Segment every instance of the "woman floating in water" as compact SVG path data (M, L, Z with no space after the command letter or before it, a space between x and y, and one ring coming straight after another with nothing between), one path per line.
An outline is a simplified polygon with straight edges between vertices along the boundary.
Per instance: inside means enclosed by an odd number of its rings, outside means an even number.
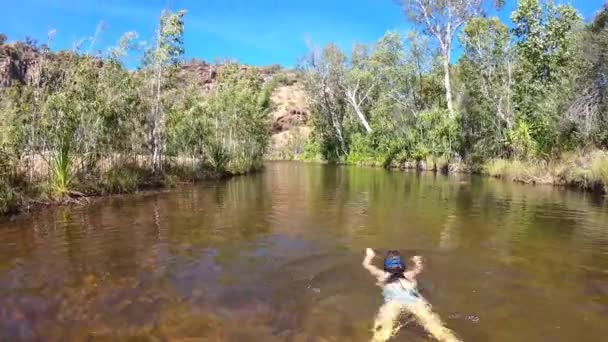
M416 277L423 269L421 256L412 257L414 268L408 271L398 251L389 251L384 259L384 271L370 263L375 256L373 249L367 248L365 257L362 264L378 281L378 285L382 288L385 302L380 308L375 320L373 341L386 341L399 331L400 326L395 326L401 314L407 312L411 313L420 325L426 329L433 337L440 341L453 342L460 341L449 329L444 326L438 315L432 312L430 304L418 293Z

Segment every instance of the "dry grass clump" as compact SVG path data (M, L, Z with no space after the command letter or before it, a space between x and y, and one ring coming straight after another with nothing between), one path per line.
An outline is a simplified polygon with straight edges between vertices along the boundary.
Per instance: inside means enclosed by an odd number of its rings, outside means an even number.
M482 173L489 176L525 183L540 184L550 184L574 186L584 189L604 192L608 192L608 152L599 150L594 150L589 152L585 151L564 154L557 160L550 162L532 160L528 161L497 159L492 160L484 165Z

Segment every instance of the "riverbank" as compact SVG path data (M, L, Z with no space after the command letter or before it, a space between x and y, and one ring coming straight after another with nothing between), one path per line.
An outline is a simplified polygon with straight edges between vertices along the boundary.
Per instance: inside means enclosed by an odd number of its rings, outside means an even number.
M608 151L595 150L588 153L579 152L562 155L558 160L550 161L524 161L495 159L486 163L481 170L483 175L529 184L544 184L573 187L589 191L608 193Z
M71 184L70 190L59 196L48 182L41 182L33 185L13 178L11 185L6 181L0 182L0 215L31 211L38 208L58 205L87 204L94 198L112 195L138 193L144 191L156 191L172 188L180 184L192 184L206 180L215 180L240 174L256 172L264 167L260 164L254 166L246 172L235 173L214 171L210 168L200 168L180 166L167 166L163 174L155 175L150 168L133 165L125 165L111 169L103 174L77 179ZM600 193L608 193L608 151L595 150L587 153L580 152L562 155L558 160L548 161L531 160L527 161L496 159L487 162L480 166L473 166L460 162L456 163L440 158L411 162L393 163L387 167L393 169L451 173L466 173L477 174L525 184L562 186ZM383 167L382 163L368 161L342 164L353 166ZM327 163L319 160L298 160L302 162Z
M382 167L390 169L426 171L431 172L476 174L525 184L562 186L599 193L608 193L608 151L599 150L573 152L562 154L559 158L550 161L542 160L529 160L493 159L478 165L467 164L461 161L457 162L449 161L444 158L428 158L416 161L393 162L388 165L379 160L370 157L354 159L350 158L339 164L356 166L377 167ZM299 161L308 162L326 163L327 162L307 156Z
M32 211L40 208L65 205L85 205L90 203L93 199L107 196L140 193L174 188L180 185L196 183L209 180L218 180L239 175L257 172L263 168L262 163L257 163L246 171L233 172L224 170L220 171L207 167L195 167L167 165L161 174L155 174L151 168L130 164L119 166L98 174L75 178L70 181L69 188L61 192L57 190L56 186L47 180L34 183L28 182L18 176L7 179L0 179L0 216Z

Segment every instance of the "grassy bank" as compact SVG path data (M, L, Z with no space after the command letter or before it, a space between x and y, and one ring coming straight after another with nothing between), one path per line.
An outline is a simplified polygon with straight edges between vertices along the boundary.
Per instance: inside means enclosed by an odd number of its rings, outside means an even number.
M391 159L390 163L386 163L387 157L376 157L351 155L345 160L336 163L347 165L374 167L383 167L393 169L456 173L477 173L488 176L526 184L541 184L574 187L584 190L604 193L608 193L608 151L597 150L565 153L558 158L552 161L529 159L531 160L492 159L480 165L472 165L461 162L449 161L445 158L437 158L429 157L411 161L399 159ZM325 163L320 153L311 153L304 153L294 160Z
M577 187L581 189L608 193L608 152L598 150L587 153L580 152L562 155L559 159L550 162L544 161L526 161L495 159L485 164L482 169L483 174L490 176L523 183L532 184L550 184Z
M142 191L155 190L174 187L180 184L190 184L205 180L219 179L256 171L262 168L261 162L249 165L230 165L218 169L210 164L196 163L189 161L174 161L165 165L162 173L154 173L152 168L145 164L130 162L103 169L99 168L94 173L67 173L63 175L55 174L56 170L51 170L48 177L38 177L38 182L33 182L24 174L16 173L0 178L0 215L12 214L31 210L35 208L55 205L86 204L91 197L136 193Z

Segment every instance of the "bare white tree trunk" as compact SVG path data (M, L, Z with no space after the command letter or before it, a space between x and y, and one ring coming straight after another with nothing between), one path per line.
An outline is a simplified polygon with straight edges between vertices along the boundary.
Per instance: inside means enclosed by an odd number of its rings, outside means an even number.
M362 124L365 128L368 134L372 133L372 129L365 116L361 109L361 106L368 97L370 93L374 86L373 83L363 97L359 100L359 87L360 83L358 80L357 83L354 87L346 87L345 92L348 103L352 106L354 110Z
M346 156L347 152L347 149L345 140L342 133L342 129L337 119L335 114L332 112L331 116L332 118L332 123L336 132L339 141L341 146L342 151Z
M161 94L162 72L162 65L158 62L154 86L154 97L153 114L152 112L153 120L152 140L153 148L153 170L156 174L162 171L162 123ZM161 39L161 29L158 30L157 45L157 51L160 51Z
M358 116L367 132L368 133L372 133L372 129L365 116L362 112L360 108L360 106L353 106L355 111L357 115Z
M153 130L152 134L153 144L153 169L156 173L162 171L162 160L161 156L162 152L161 122L160 107L159 103L160 101L160 94L158 89L157 91L155 107L153 113ZM160 82L157 83L160 85Z
M451 0L445 1L417 0L403 0L404 5L404 9L409 18L415 22L424 25L426 29L426 33L435 37L439 43L443 60L442 62L444 70L444 85L445 89L447 106L450 117L454 118L454 108L449 67L451 54L452 42L454 36L463 25L471 18L481 14L483 0Z
M454 118L454 113L452 91L451 85L450 68L450 55L451 55L449 46L443 48L442 51L443 56L442 61L444 72L444 83L446 98L447 107L450 118Z
M506 87L507 97L507 114L508 118L507 123L507 128L510 130L513 125L513 98L512 93L513 83L512 70L511 57L509 54L507 61L507 83Z

